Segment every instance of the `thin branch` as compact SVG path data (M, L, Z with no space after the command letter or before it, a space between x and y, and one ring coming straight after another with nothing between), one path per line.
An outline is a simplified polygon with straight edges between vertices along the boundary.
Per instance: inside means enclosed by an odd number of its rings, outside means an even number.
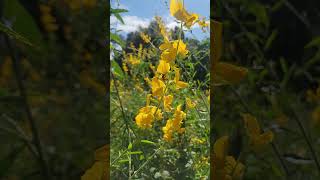
M38 130L35 121L34 117L32 116L31 109L28 102L26 89L24 85L21 73L20 65L18 61L18 59L14 50L16 48L12 46L10 39L6 36L5 37L5 38L7 45L12 57L13 63L13 68L16 76L16 80L17 82L20 94L29 123L30 124L33 138L33 142L37 150L39 156L38 160L42 170L42 174L44 178L50 180L51 178L49 169L46 160L44 156L43 149L40 142Z

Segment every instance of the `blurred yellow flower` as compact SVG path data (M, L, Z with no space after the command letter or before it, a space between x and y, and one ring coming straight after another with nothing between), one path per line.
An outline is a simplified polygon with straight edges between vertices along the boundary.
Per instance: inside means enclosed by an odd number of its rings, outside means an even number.
M245 126L247 130L247 133L250 139L250 143L252 146L253 150L259 150L267 144L273 141L274 135L272 131L269 131L262 133L260 127L256 118L249 114L243 114L242 117L243 117Z
M314 125L319 125L320 121L320 106L317 106L312 112L311 116L312 122Z
M146 34L142 32L141 31L140 36L145 43L150 43L151 39L151 37L150 37Z
M229 138L228 136L224 136L220 138L214 143L212 161L211 166L213 179L225 180L242 179L244 172L244 165L240 162L235 160L233 156L228 156Z
M187 108L191 109L195 107L196 105L196 103L191 101L191 99L187 97L186 100L186 102Z
M51 15L51 7L47 5L40 5L40 10L42 15L41 17L41 21L43 25L45 30L48 32L53 32L57 30L58 29L58 25L56 23L56 18Z
M170 64L164 61L165 60L160 60L160 62L157 68L157 72L163 74L167 74L170 70Z

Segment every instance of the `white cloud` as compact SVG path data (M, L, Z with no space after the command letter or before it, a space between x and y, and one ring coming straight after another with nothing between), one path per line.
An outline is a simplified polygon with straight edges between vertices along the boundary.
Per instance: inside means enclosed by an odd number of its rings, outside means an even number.
M121 30L122 32L127 33L133 32L138 30L139 27L145 28L148 27L151 21L151 19L138 17L137 16L133 16L125 15L126 16L122 16L122 18L124 22L124 24L121 24L113 15L110 19L110 22L111 26L117 29L117 30Z

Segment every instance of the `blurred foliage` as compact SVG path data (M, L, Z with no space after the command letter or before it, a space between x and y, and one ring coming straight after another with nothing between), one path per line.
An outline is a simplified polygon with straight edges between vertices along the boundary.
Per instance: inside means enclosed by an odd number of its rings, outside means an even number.
M76 0L70 1L62 0L39 1L35 0L6 0L1 2L1 31L5 32L0 35L0 136L1 145L0 154L0 179L44 179L41 174L43 168L38 159L38 151L34 135L26 109L31 109L31 118L35 122L43 153L49 170L51 179L79 179L94 162L93 154L94 150L107 143L107 114L105 98L106 92L105 84L106 76L106 50L105 46L106 38L105 33L107 29L106 1L88 0ZM17 84L18 78L22 81L25 89L21 89ZM27 104L25 104L23 96L24 92L26 94ZM10 35L9 41L6 41L6 35ZM14 68L18 63L18 69Z
M211 131L213 144L222 136L228 135L230 147L227 151L246 167L242 179L292 179L319 179L320 169L318 161L320 151L319 146L319 115L317 95L319 84L319 52L319 17L319 1L310 0L304 1L288 0L277 1L225 0L227 1L216 1L214 5L213 19L220 21L224 28L223 37L222 60L246 67L249 71L246 79L236 85L214 87L213 110L213 126ZM274 135L272 142L257 153L250 148L252 140L248 134L248 128L242 116L243 113L248 113L256 118L263 132L272 131Z

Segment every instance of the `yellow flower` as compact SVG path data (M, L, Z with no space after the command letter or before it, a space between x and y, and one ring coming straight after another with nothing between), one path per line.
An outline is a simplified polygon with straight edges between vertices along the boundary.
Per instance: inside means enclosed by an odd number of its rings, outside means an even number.
M163 81L162 81L156 77L155 76L152 80L151 84L152 88L152 92L153 96L161 97L164 93L166 85L165 85Z
M164 96L164 108L166 112L167 110L167 112L171 110L171 105L173 100L173 96L171 95L167 95L169 96Z
M170 42L166 42L160 45L159 48L162 52L161 57L161 59L169 63L171 63L175 61L177 55L179 55L183 57L183 58L187 55L188 51L186 47L186 43L185 45L182 40L177 40Z
M180 80L180 72L179 68L175 68L175 79L176 89L179 89L188 87L188 83L181 81Z
M169 40L169 35L163 22L161 18L162 17L156 16L155 18L159 27L160 33L163 37L165 42L168 42Z
M233 156L228 156L229 138L228 136L224 136L220 138L214 143L212 161L211 165L213 177L213 179L226 180L238 179L242 179L242 178L244 171L244 165L240 162L235 160Z
M164 61L165 60L160 60L160 62L157 68L157 72L163 74L167 74L170 70L170 64Z
M171 0L170 5L170 14L176 18L177 19L185 23L186 27L189 28L198 20L198 15L194 13L192 14L188 13L185 9L182 0Z
M242 177L244 173L244 165L242 163L238 162L231 156L227 156L225 160L225 170L227 175L226 178L231 180L234 179L242 179Z
M191 99L190 98L186 98L186 100L187 108L191 109L195 107L196 105L196 103L191 101Z
M181 128L182 122L186 117L186 113L184 113L181 109L181 105L179 105L176 110L174 114L174 118L172 119L168 119L166 123L166 126L162 128L162 130L164 134L163 138L167 141L171 141L172 140L172 136L174 132L182 133L186 130L183 128Z
M128 68L126 62L124 60L122 63L122 67L125 72L128 72Z
M144 129L151 128L153 123L156 118L156 120L160 120L163 118L161 110L154 106L150 106L146 105L148 106L143 107L140 109L138 114L135 118L136 123L140 128Z
M141 32L140 35L140 36L145 43L150 43L151 39L147 34Z
M140 64L140 60L136 57L131 54L130 53L129 58L127 57L128 58L128 62L133 65L137 65Z
M203 19L198 21L198 23L204 33L206 30L207 27L208 29L209 23L206 22L204 17Z
M244 120L245 126L247 130L248 135L250 139L250 143L252 146L254 151L255 150L259 150L267 144L271 142L272 142L274 136L273 132L269 131L262 133L260 127L256 118L249 114L244 114L242 115Z
M238 66L233 65L228 63L220 62L219 61L222 55L222 24L212 20L212 24L213 36L211 36L211 42L213 42L213 50L210 52L212 53L211 57L213 57L212 69L213 75L212 80L214 85L219 85L236 83L242 80L247 74L248 70L245 68Z

